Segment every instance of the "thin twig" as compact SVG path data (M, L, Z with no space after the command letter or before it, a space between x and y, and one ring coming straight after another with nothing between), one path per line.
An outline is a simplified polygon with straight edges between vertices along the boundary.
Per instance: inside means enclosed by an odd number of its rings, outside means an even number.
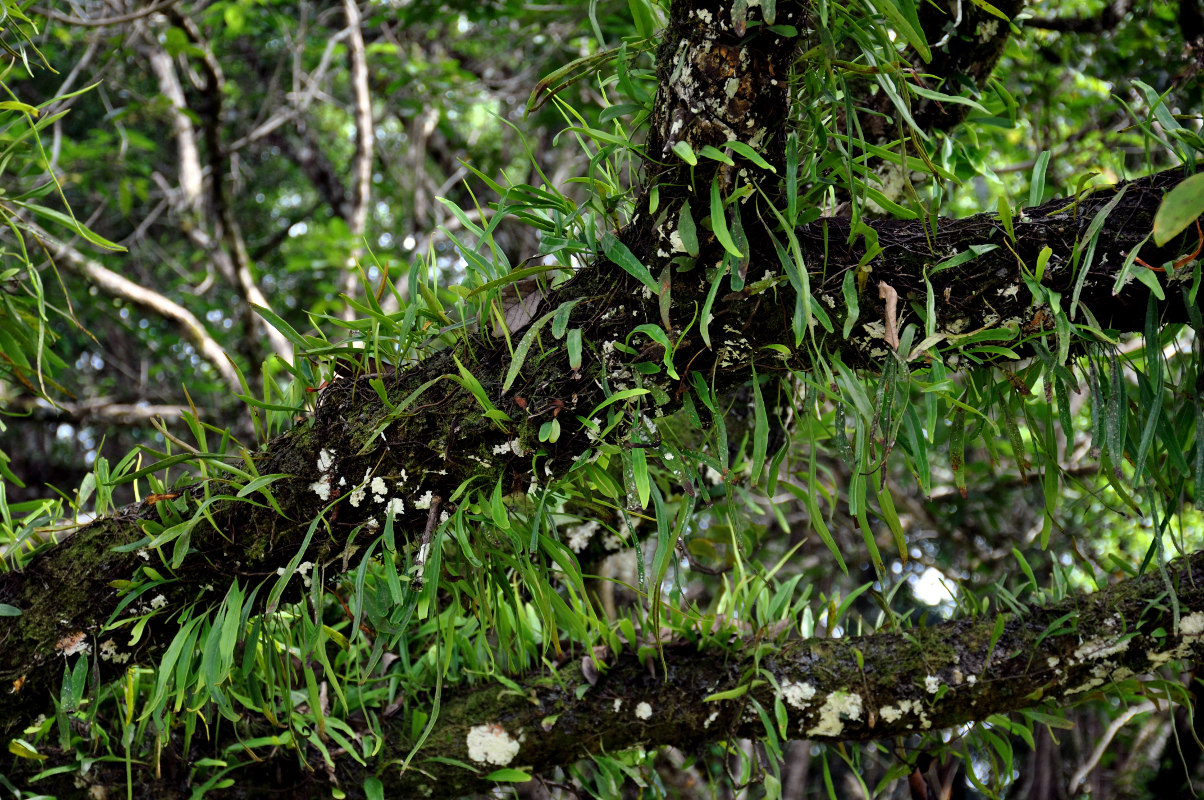
M99 18L83 18L66 15L54 10L40 7L35 7L31 9L34 13L65 24L86 27L102 27L134 21L153 14L168 7L175 5L178 0L160 0L160 1L140 10L121 15Z

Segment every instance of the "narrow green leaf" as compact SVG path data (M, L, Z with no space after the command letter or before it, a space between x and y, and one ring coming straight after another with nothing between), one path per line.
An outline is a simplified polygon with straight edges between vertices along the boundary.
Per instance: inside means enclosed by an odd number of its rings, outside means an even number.
M734 166L735 164L731 157L711 145L706 145L699 151L698 155L711 159L730 166Z
M754 399L754 411L755 421L753 435L753 450L752 479L753 484L758 484L764 466L767 454L769 424L768 426L768 416L754 365L753 370L752 386Z
M688 143L684 141L678 141L672 147L672 151L690 166L696 166L698 162L697 157Z
M526 360L527 355L533 343L537 341L539 332L546 323L554 316L559 313L559 308L544 315L526 330L516 349L505 377L502 388L502 394L508 392Z
M912 46L926 63L931 61L932 55L922 30L913 25L891 0L876 0L875 6L889 21L891 26Z
M1036 206L1040 204L1044 193L1046 172L1051 155L1051 151L1047 150L1043 150L1036 160L1030 182L1029 206Z
M729 148L734 152L761 168L776 173L776 169L765 160L759 153L746 143L734 140L728 142L725 146Z
M859 315L859 307L854 275L855 270L849 269L845 273L842 283L842 292L846 305L847 313L843 328L843 338L848 339L854 325Z
M706 348L711 348L711 340L709 334L709 323L713 317L711 310L719 288L727 272L728 264L726 258L721 265L715 269L715 274L702 309L700 319L700 332Z
M611 395L601 402L587 418L594 418L603 409L616 402L648 394L649 390L641 388L632 388L622 390Z
M608 231L602 238L600 243L604 253L608 259L617 264L629 274L636 278L655 294L659 295L660 287L647 268L620 240Z
M695 223L691 213L689 201L685 200L681 208L678 223L678 232L685 250L691 257L696 258L700 252Z
M990 3L985 0L971 0L972 3L987 12L1002 20L1010 25L1011 21L1007 15Z
M252 305L254 310L275 329L283 335L298 348L299 353L309 348L310 344L288 323L268 308Z
M494 523L499 529L505 530L509 530L511 525L509 520L508 513L503 500L502 489L502 478L500 477L495 485L490 500L491 515Z
M951 467L954 475L954 482L957 489L964 499L966 495L965 466L964 454L966 410L959 406L954 413L949 434L949 454Z
M633 476L641 508L647 508L651 495L651 486L649 476L646 452L643 448L633 448L632 453L632 462Z
M570 367L575 370L580 369L581 363L582 341L582 333L580 328L574 328L568 331L566 342L566 347L568 352Z
M718 175L712 180L710 196L710 211L713 232L726 251L737 258L742 258L743 254L734 244L727 227L723 201L720 192Z

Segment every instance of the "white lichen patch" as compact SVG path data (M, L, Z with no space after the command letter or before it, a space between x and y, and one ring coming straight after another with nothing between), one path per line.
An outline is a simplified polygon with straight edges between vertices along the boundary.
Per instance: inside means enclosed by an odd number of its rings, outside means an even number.
M1047 658L1047 664L1051 669L1056 667L1060 662L1060 658L1053 656Z
M1102 678L1091 678L1082 685L1069 689L1065 693L1067 696L1086 692L1104 684L1106 681Z
M515 739L497 722L472 727L467 734L466 741L469 758L478 763L502 766L510 763L518 753L521 746L519 741Z
M305 587L309 588L312 584L312 579L308 574L314 565L312 562L306 561L297 566L296 573L301 576ZM276 571L277 575L282 576L286 573L286 567L278 567Z
M938 691L940 684L940 679L936 676L930 675L925 677L925 688L928 693L934 694Z
M600 525L597 520L591 520L580 525L571 527L566 531L568 539L567 543L570 549L575 553L579 553L584 550L595 533L599 529Z
M806 709L810 704L810 700L816 695L816 689L811 683L788 681L782 684L781 688L783 700L795 708L801 710Z
M1146 651L1146 658L1151 668L1157 668L1179 657L1175 650L1161 652L1150 649Z
M367 491L367 483L371 470L367 469L361 482L349 495L349 502L354 507L359 507L366 495Z
M512 453L517 456L522 457L526 454L520 440L516 438L507 442L493 446L492 450L493 454L498 455Z
M1179 632L1185 638L1199 638L1204 635L1204 612L1193 612L1180 619Z
M614 713L618 713L622 707L623 701L621 698L615 698L613 702L612 709Z
M332 483L330 474L324 474L316 481L310 484L309 488L318 495L321 500L326 501L330 500Z
M385 480L379 476L375 476L371 483L371 489L374 501L378 503L383 503L386 499L388 490Z
M415 501L414 506L416 510L428 510L430 507L433 499L433 495L432 491L428 490L417 500Z
M153 598L151 599L150 604L151 609L158 609L167 605L167 598L162 594L158 594Z
M649 703L642 701L635 707L635 715L638 719L645 720L651 719L652 713L652 708Z
M1081 661L1086 659L1097 660L1109 657L1123 652L1128 649L1130 638L1126 637L1119 640L1112 640L1098 637L1090 640L1078 647L1074 653L1074 658Z
M861 719L862 709L862 698L858 693L843 691L837 691L828 695L819 713L819 719L816 725L807 731L808 736L838 736L843 730L843 719L855 721Z
M901 700L897 706L887 705L879 709L879 715L886 723L892 723L900 719L906 715L912 715L920 718L922 724L927 723L927 718L923 711L923 708L919 700Z
M318 480L310 484L309 488L317 494L321 500L326 501L330 499L332 491L332 476L330 472L334 462L334 452L322 447L317 460L317 469L320 474Z
M385 513L395 519L403 513L405 508L404 500L399 497L390 500L385 508Z
M885 339L886 332L884 323L880 321L872 321L864 324L863 328L865 332L870 338Z
M711 713L704 722L704 729L707 729L714 721L719 715L719 711L717 710L711 712Z
M131 657L130 653L122 653L118 651L116 643L113 639L108 639L101 643L98 652L99 656L102 660L109 661L118 664L126 663Z

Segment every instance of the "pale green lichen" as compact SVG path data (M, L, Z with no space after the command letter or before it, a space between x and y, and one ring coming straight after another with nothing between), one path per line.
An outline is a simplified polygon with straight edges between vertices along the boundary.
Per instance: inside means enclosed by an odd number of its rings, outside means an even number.
M843 730L843 719L855 721L861 719L862 709L862 697L857 693L840 690L828 695L820 710L818 723L806 732L810 736L838 736Z
M469 758L479 763L503 766L511 762L519 752L521 745L519 741L515 739L497 722L472 727L467 734L466 741Z

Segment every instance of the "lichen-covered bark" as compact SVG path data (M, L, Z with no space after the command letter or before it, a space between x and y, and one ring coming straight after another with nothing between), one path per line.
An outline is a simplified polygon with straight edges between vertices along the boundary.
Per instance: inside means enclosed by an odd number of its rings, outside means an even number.
M382 779L389 797L453 797L490 788L483 776L503 766L539 773L596 753L669 743L685 748L714 739L765 735L757 704L774 720L777 703L786 710L786 725L774 733L787 740L858 741L904 737L919 731L947 728L1042 704L1065 705L1176 660L1204 656L1204 552L1170 564L1165 577L1155 572L1089 595L1077 595L1024 611L945 622L930 627L838 639L799 639L784 631L776 642L760 640L760 658L751 646L740 652L700 630L692 641L664 642L637 655L634 647L598 657L599 674L591 685L577 659L553 673L531 676L519 682L520 692L497 685L444 692L438 728L405 773L398 769L414 745L403 725L383 719L388 743L364 768L343 757L336 775L297 774L298 796L313 796L336 780L349 797L359 797L366 774ZM281 784L280 769L291 775L297 771L295 754L283 753L263 768L238 773L237 791L245 793ZM171 781L143 786L159 798L187 788ZM243 738L275 733L259 723L236 733ZM125 773L117 772L110 779L120 786ZM90 779L104 783L102 771ZM446 759L473 766L471 771Z
M932 57L926 63L912 47L906 52L917 75L926 87L956 96L969 87L981 88L999 61L1010 34L1010 23L971 2L958 0L918 3L917 18ZM960 123L970 110L969 106L956 103L942 103L926 98L917 98L909 113L922 131L948 130ZM892 138L898 128L895 119L897 113L883 92L870 98L866 105L877 113L862 115L861 122L866 136L872 139ZM1015 18L1025 4L1022 0L1001 0L992 6L1010 20Z
M753 26L763 7L753 5L741 31L728 4L675 2L657 70L662 82L648 144L650 179L659 191L642 195L638 215L620 237L661 282L667 303L603 256L548 301L539 313L575 300L570 325L581 327L587 344L581 369L571 369L565 349L545 328L511 390L501 391L510 351L489 336L467 336L457 344L400 370L347 376L322 391L312 418L268 444L251 460L260 474L281 475L269 488L283 516L258 497L218 499L192 529L180 567L167 570L174 548L113 550L143 540L148 522L163 526L194 517L206 494L228 491L218 482L151 505L134 506L85 527L22 571L0 574L0 601L23 611L0 630L0 685L20 689L0 691L0 730L8 734L48 707L62 668L59 655L83 642L102 653L111 636L102 630L119 607L122 586L147 561L174 578L161 587L160 609L132 653L121 647L99 663L101 678L113 677L130 662L153 663L176 633L175 613L192 603L218 602L235 578L245 587L268 581L297 554L317 519L303 557L326 575L354 566L353 539L361 543L392 516L399 541L414 554L428 525L452 510L455 489L472 481L460 504L500 483L505 492L524 490L572 470L595 443L577 421L613 392L639 384L650 390L646 404L630 407L630 420L671 413L681 406L684 380L632 371L632 362L662 362L661 347L630 332L641 323L660 324L676 344L674 361L684 379L687 365L721 388L746 380L755 357L758 372L810 368L811 350L794 347L789 325L796 301L766 230L751 209L744 215L748 252L729 268L747 272L743 289L720 284L704 338L698 316L724 263L723 248L700 223L698 257L684 259L678 220L686 200L702 222L715 180L725 194L748 181L760 181L773 198L770 176L740 158L732 169L707 161L690 170L673 152L673 141L718 147L735 139L755 147L779 166L788 97L783 86L795 48L782 35ZM824 220L798 230L804 268L809 272L816 304L826 309L835 330L814 334L822 350L871 369L889 357L878 285L886 284L897 292L902 324L916 320L933 285L938 350L987 325L1020 340L1051 335L1053 310L1034 302L1020 269L1033 271L1042 246L1052 248L1042 285L1062 295L1059 308L1066 313L1083 267L1071 268L1088 224L1113 195L1103 191L1076 204L1064 201L1029 210L1015 221L1015 242L992 214L956 221L872 222L885 249L867 265L858 319L847 340L839 336L847 308L839 287L864 254L864 237L849 243L847 221ZM1150 292L1142 282L1129 282L1115 298L1111 289L1124 258L1146 232L1162 191L1180 178L1175 173L1129 184L1108 217L1078 299L1102 326L1140 331ZM1187 319L1177 277L1159 308L1164 323ZM996 247L957 267L933 273L934 266L975 244ZM463 386L466 371L479 381L485 400L510 418L485 418L481 401ZM564 431L555 446L538 442L538 426L556 413ZM1156 265L1190 249L1182 238L1161 251L1144 248L1144 259ZM781 2L775 22L802 27L803 4ZM825 644L836 666L844 644ZM765 344L785 345L787 353L766 356ZM637 356L623 356L618 344L634 347ZM861 695L863 703L880 702L877 693ZM657 708L671 707L667 695L657 698Z

